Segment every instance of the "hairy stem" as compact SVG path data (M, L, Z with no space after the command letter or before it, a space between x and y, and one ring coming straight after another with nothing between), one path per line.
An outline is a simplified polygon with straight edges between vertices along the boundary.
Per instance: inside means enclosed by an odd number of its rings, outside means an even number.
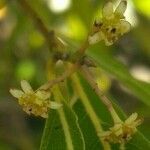
M90 71L89 70L87 66L83 65L80 70L82 74L88 82L95 92L99 97L101 101L105 104L108 110L109 110L114 121L114 123L122 122L118 115L113 107L112 103L111 102L99 88L97 84L93 79L93 76L92 76Z

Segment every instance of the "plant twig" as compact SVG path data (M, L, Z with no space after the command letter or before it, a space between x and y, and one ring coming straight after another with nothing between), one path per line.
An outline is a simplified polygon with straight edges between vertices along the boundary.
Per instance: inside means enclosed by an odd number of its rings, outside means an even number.
M51 50L58 45L62 45L61 41L56 38L53 30L49 31L45 25L42 20L38 15L34 9L28 4L27 0L18 0L18 2L20 5L31 18L34 22L34 23L37 27L39 30L43 35L48 45L50 50ZM61 82L68 77L73 73L76 71L80 64L80 62L82 58L84 55L85 51L89 45L88 41L88 37L85 42L83 44L72 56L72 61L74 64L73 63L72 68L67 69L67 70L64 74L57 78L48 82L42 86L41 85L40 89L47 90L51 88L54 85L60 82Z
M77 64L78 62L79 64L82 59L85 53L85 52L89 45L88 38L87 38L80 48L73 54L72 58L72 62L76 64ZM87 35L87 37L88 37L88 36Z
M18 2L20 5L29 16L31 18L38 29L43 35L48 45L50 50L52 50L56 45L57 44L58 44L58 42L61 42L57 40L57 43L56 43L56 39L54 31L52 30L49 31L42 20L38 15L34 9L28 4L27 0L18 0Z
M59 83L62 82L76 71L76 65L72 64L74 65L69 65L69 66L64 73L60 76L55 78L56 79L50 80L39 88L38 90L46 90L44 91L51 89L54 85Z
M39 89L44 90L48 90L54 86L54 85L59 83L63 81L70 76L75 72L76 72L79 67L80 67L80 63L82 58L84 55L85 51L89 45L87 39L82 46L75 52L73 56L74 62L73 64L69 64L68 66L70 67L66 68L66 71L60 76L53 80L48 81L46 84L42 85Z
M88 82L95 92L99 97L100 99L105 105L110 112L112 117L114 121L114 123L122 122L121 121L121 120L118 115L114 109L112 104L111 102L99 88L97 84L93 79L93 75L92 77L91 73L86 65L82 65L84 66L81 66L80 70L82 74Z

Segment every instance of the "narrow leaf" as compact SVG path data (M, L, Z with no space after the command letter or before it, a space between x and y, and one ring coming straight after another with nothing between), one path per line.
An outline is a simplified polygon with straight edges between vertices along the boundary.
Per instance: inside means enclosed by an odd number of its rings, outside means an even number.
M112 75L124 85L138 98L147 105L150 106L150 100L149 102L150 94L150 86L145 83L139 81L133 78L126 67L121 63L110 55L105 53L100 50L99 51L93 50L92 50L88 53L90 54L89 56L93 58L101 68Z
M63 101L62 100L63 105L64 106L57 111L57 112L52 111L49 113L49 117L46 122L45 128L41 144L41 146L40 150L76 150L76 149L80 150L84 150L85 148L83 136L78 124L78 120L75 114L67 104ZM58 91L53 92L55 93L55 97L59 98L62 96L56 96L60 94L56 92Z
M85 140L86 145L86 149L89 150L93 148L94 150L98 150L101 149L101 145L98 140L94 134L94 132L95 132L91 122L86 112L86 110L84 110L82 104L79 102L77 102L74 106L74 108L77 114L79 119L79 123L81 127ZM83 78L80 78L80 80L89 99L91 104L95 111L97 115L100 119L104 129L107 130L108 130L109 127L113 126L113 124L110 114L103 103L101 101L89 85ZM150 149L150 144L149 140L145 138L143 134L138 131L133 137L126 145L127 150L131 150L135 149L139 150L146 149ZM126 116L122 109L115 103L114 98L113 100L113 104L115 109L122 120L126 120ZM114 144L112 147L113 150L114 150L118 149L119 145L118 144ZM94 140L91 140L92 136Z

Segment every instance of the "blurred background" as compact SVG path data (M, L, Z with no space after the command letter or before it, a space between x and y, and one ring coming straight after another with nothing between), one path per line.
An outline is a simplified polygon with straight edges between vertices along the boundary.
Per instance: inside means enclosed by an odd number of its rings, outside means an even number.
M25 79L29 81L35 89L46 81L45 66L50 52L45 44L44 38L34 25L33 21L28 16L22 9L16 0L0 0L0 150L36 150L39 146L45 120L31 116L27 116L22 110L15 99L10 95L9 90L11 87L20 88L20 80ZM66 40L66 42L71 43L71 47L77 47L82 43L86 36L95 17L97 16L101 16L101 11L103 6L108 0L28 0L29 3L38 14L49 29L54 29L61 38ZM144 82L150 83L150 0L128 0L128 7L125 16L132 26L131 32L122 37L119 41L112 46L107 47L101 42L101 48L118 59L127 66L134 77ZM150 115L149 108L139 101L126 89L120 86L118 82L114 79L112 80L107 77L103 76L99 79L102 81L104 88L110 92L116 99L123 109L128 114L135 111L144 116L145 120L141 128L146 137L150 138L150 132L149 128L150 124ZM119 1L112 1L117 5Z

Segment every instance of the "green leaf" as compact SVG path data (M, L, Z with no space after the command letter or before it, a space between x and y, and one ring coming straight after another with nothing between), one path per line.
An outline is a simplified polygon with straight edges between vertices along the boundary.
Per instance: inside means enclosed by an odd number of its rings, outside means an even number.
M77 118L75 114L71 108L64 102L63 103L63 107L61 108L57 111L50 111L49 116L49 118L47 119L45 127L40 150L80 150L84 150L85 148L83 136L79 127ZM55 92L55 97L59 98L56 94L60 94L56 92L58 91L53 91Z
M145 83L144 83L133 78L126 67L112 56L108 54L103 51L99 50L98 51L93 49L89 51L89 56L93 58L101 68L112 75L124 85L140 100L147 105L150 106L150 100L149 102L150 96L150 86Z
M138 131L129 142L126 146L127 150L131 150L135 149L140 150L146 149L150 149L150 141L139 131ZM125 120L126 118L126 116L122 109L115 103L113 102L114 107L120 116L122 120Z
M85 141L86 150L98 150L103 149L101 144L97 136L97 134L91 121L83 105L80 101L80 100L79 98L77 102L74 106L74 109L78 117L79 123L79 124L83 133L83 134Z
M144 137L144 135L138 131L137 133L133 138L127 145L126 148L127 146L127 150L130 150L135 149L139 150L148 149L146 150L150 149L150 141Z
M72 83L74 90L79 97L79 98L81 102L84 107L82 108L84 108L87 115L88 120L85 121L87 122L83 122L84 127L83 125L82 131L84 131L84 129L89 129L83 133L85 136L86 138L89 133L90 137L91 137L92 133L93 134L92 138L96 138L96 140L93 141L93 143L91 139L89 139L85 140L86 144L86 149L87 149L91 147L92 148L94 144L95 146L95 141L96 141L99 146L101 146L100 143L101 143L103 148L106 150L110 150L110 146L107 142L102 140L98 135L99 133L103 131L103 129L101 125L101 119L96 113L93 106L92 107L91 102L88 97L84 90L84 88L80 82L80 81L76 74L75 73L72 77ZM79 119L82 115L82 111L80 110L79 112L79 110L75 112L78 113L78 114ZM92 96L92 92L89 91L89 92ZM92 122L90 123L89 124L89 119ZM82 127L82 122L79 121L81 124ZM89 130L90 128L91 130L90 132ZM78 106L79 108L81 107L79 106ZM92 126L90 125L91 123L92 125ZM98 104L100 103L96 103ZM100 105L96 105L98 106ZM94 134L93 133L94 130ZM93 128L94 126L94 129Z
M91 150L89 149L96 150L102 149L102 146L98 139L97 134L89 117L85 109L79 98L79 101L74 105L74 109L77 115L79 120L79 124L82 130L83 134L85 140L86 150ZM103 103L101 101L86 81L81 76L80 81L83 88L84 86L84 91L88 97L91 105L99 118L104 129L107 130L108 130L109 127L113 126L113 123L110 114ZM150 149L150 142L138 131L133 137L126 145L127 150L131 150L135 149L139 150L146 149ZM122 120L125 120L126 116L121 108L113 101L113 104L115 109L119 115ZM114 150L118 149L119 145L117 144L112 144L112 149Z

